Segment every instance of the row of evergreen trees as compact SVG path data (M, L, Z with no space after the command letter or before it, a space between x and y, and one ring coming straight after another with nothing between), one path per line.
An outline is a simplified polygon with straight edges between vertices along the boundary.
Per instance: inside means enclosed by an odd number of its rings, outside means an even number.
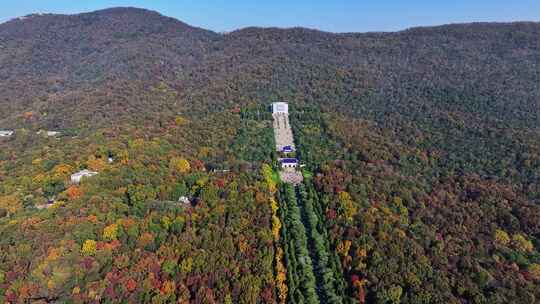
M308 248L308 240L305 227L302 221L300 208L299 208L294 187L289 184L284 184L281 188L280 195L281 217L284 224L282 228L282 238L284 245L287 268L287 279L289 291L289 296L288 301L290 304L303 303L319 303L319 297L317 293L316 280L311 259Z
M298 191L304 214L304 221L309 232L308 233L311 246L310 251L316 266L315 269L321 291L326 303L343 303L343 296L346 284L343 280L343 276L339 260L337 256L333 254L329 243L326 229L323 220L323 212L316 193L311 181L307 180L298 186Z

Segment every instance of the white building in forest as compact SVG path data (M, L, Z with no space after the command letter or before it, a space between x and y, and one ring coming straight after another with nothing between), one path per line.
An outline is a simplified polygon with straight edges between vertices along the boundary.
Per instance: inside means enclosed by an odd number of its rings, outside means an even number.
M298 167L299 164L298 159L294 158L283 158L279 160L283 169L290 168L294 168Z
M81 181L83 177L90 177L98 174L98 172L92 171L85 169L83 170L78 172L71 175L71 182L75 184L79 184Z
M274 102L276 103L272 103L272 113L275 114L281 113L286 114L288 114L288 103L282 102Z
M178 202L180 202L184 204L190 204L190 199L186 196L181 196L180 198L179 196Z
M10 130L0 130L0 137L9 137L13 135L14 131Z
M48 137L55 137L61 134L59 131L49 131L41 130L36 133L39 135L44 134Z

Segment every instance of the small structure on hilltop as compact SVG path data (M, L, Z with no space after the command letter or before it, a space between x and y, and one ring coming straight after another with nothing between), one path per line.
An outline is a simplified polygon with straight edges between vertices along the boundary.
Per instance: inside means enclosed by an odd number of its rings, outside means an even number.
M298 159L294 158L282 158L284 159L280 159L281 166L283 169L290 168L294 168L298 167L299 161L298 163Z
M274 102L276 103L272 103L272 113L275 114L283 113L284 114L288 114L288 104L284 102Z
M92 171L85 169L83 170L78 172L71 175L71 182L75 184L79 184L81 181L83 177L90 177L98 174L98 172Z
M13 135L14 133L14 131L10 130L0 130L0 137L9 137Z

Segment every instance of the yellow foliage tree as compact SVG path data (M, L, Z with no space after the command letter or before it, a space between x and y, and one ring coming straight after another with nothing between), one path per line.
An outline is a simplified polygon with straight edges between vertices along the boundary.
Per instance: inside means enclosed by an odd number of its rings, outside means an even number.
M72 290L72 295L76 295L80 294L80 292L81 290L79 286L75 286Z
M88 256L94 255L96 251L96 241L88 239L83 243L83 245L81 251L82 254Z
M211 152L211 148L206 146L199 148L199 153L198 151L197 157L202 159L203 158L208 157L208 154L209 156Z
M349 193L344 191L343 191L339 193L339 199L340 205L339 210L341 215L350 220L351 220L353 216L357 213L357 209Z
M4 209L5 210L9 213L14 213L19 210L23 208L22 202L18 193L14 193L6 196L0 196L0 209Z
M277 186L275 181L274 181L272 168L267 164L263 164L261 168L261 172L264 178L269 190L272 194L276 192L277 190Z
M144 146L145 142L144 139L139 138L134 140L133 140L129 142L129 147L133 149L138 149Z
M112 224L104 228L103 234L103 238L106 240L110 240L108 241L114 240L117 238L117 234L118 228L117 224Z
M66 178L73 170L74 169L70 166L66 164L57 164L53 169L53 177L58 178Z
M189 161L184 158L180 158L174 157L176 158L172 158L170 162L170 166L171 170L177 171L183 174L189 172L191 168Z
M102 158L97 158L92 155L93 156L90 156L86 164L87 164L88 168L93 171L101 171L105 168L106 164L106 161Z
M279 241L280 234L280 230L282 226L280 221L278 217L276 215L272 215L272 233L276 242Z
M182 260L182 261L180 264L180 271L185 274L191 272L192 268L193 261L191 257L189 257L187 258Z
M536 280L540 281L540 264L538 263L534 263L536 264L531 264L528 269L529 272L533 279Z
M240 240L238 244L239 251L243 253L246 253L250 247L248 243L245 239L240 239Z
M343 242L339 243L336 249L337 252L341 255L345 257L346 256L348 256L349 252L352 242L349 240L344 240Z
M271 198L270 203L272 214L272 233L276 242L279 241L280 234L280 230L282 226L282 225L279 218L277 214L278 206L275 200L276 199L272 199Z
M283 251L281 247L277 247L275 258L276 262L276 285L278 292L278 296L281 304L287 303L286 302L288 292L288 288L286 284L286 276L287 272L285 267L282 261L283 255Z
M271 202L271 206L272 214L277 214L277 210L279 209L277 202L276 203L275 199L271 199L270 204Z
M175 124L178 126L180 126L184 125L188 123L188 120L185 118L181 116L176 116L175 120Z
M41 173L36 174L32 179L32 182L36 184L41 184L45 178L45 175Z
M126 150L122 150L118 152L117 151L116 158L120 164L127 165L129 162L129 152Z
M512 242L515 247L519 250L526 252L531 252L534 248L534 247L531 241L526 239L523 235L519 234L515 234L512 238Z
M367 266L365 259L367 256L367 250L363 248L358 248L356 251L356 264L355 269L358 271L363 271Z
M507 246L510 241L510 238L508 234L503 230L497 229L495 232L495 237L494 235L495 243L496 245L503 246Z

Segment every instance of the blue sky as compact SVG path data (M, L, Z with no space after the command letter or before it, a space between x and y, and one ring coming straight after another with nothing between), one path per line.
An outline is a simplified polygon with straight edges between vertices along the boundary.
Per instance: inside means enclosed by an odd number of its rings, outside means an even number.
M395 31L415 26L421 26L478 21L540 21L540 0L453 0L449 1L419 0L291 0L253 1L213 0L89 0L18 0L12 1L4 0L0 5L0 23L12 18L38 12L59 13L71 14L118 6L133 6L155 10L165 15L173 17L192 25L220 32L232 30L248 26L270 26L285 27L300 26L335 32Z

